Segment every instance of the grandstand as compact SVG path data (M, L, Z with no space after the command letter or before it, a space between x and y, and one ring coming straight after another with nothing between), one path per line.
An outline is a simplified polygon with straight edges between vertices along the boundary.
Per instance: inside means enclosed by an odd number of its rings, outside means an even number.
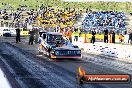
M5 9L7 10L8 15L12 14L9 12L13 11L14 14L18 9L22 9L22 5L25 9L19 14L23 17L22 18L19 22L23 25L27 25L26 23L30 24L34 26L38 25L40 26L53 28L53 30L56 26L60 26L61 28L65 28L68 26L72 27L73 26L82 26L83 23L83 28L88 29L88 30L94 27L94 28L102 30L105 28L111 29L114 28L117 30L123 31L127 28L126 21L129 22L131 22L127 20L132 17L131 16L130 14L128 18L126 15L132 11L132 2L104 2L100 1L96 2L67 2L63 0L31 0L33 1L29 0L2 0L4 1L0 1L0 7L1 11ZM3 21L11 23L13 22L13 19L7 20L3 20L1 19L1 21ZM29 14L33 8L35 10L33 11L34 15L29 16L28 12ZM37 15L38 17L39 19L37 23ZM38 14L40 14L43 13L43 15L39 15L39 17ZM1 14L0 17L1 18L3 14ZM14 24L17 24L17 22L14 22ZM84 14L89 14L85 16ZM39 8L40 6L41 10Z
M85 29L86 29L90 32L91 29L94 28L100 30L101 34L102 33L104 29L108 29L109 30L114 29L115 31L119 30L120 31L125 31L126 29L126 25L125 20L126 18L124 13L122 12L105 11L101 11L95 12L96 11L92 12L87 13L87 14L83 22L84 28Z
M74 10L69 10L69 11L64 9L64 10L57 9L51 8L48 9L48 10L44 12L44 14L40 17L42 17L41 20L38 21L42 22L40 24L45 26L46 27L51 26L49 27L53 28L57 26L60 26L62 28L68 27L66 26L72 27L74 23L75 23L77 19L81 14L81 12L78 12Z

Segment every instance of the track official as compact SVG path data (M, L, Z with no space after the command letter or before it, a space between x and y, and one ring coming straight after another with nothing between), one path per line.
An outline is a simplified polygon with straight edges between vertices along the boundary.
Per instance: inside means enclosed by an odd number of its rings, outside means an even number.
M20 39L20 29L18 27L16 30L16 43L21 42Z
M112 43L115 43L115 33L113 29L111 33L112 37Z
M33 45L34 37L35 31L33 30L31 31L29 31L29 35L30 33L29 38L29 46L30 44Z
M104 31L104 42L107 43L108 43L108 30L106 28Z
M96 32L94 28L92 31L92 36L91 43L95 44L93 43L95 43L95 38Z
M78 38L79 34L76 28L75 31L73 33L74 37L74 41L78 41Z

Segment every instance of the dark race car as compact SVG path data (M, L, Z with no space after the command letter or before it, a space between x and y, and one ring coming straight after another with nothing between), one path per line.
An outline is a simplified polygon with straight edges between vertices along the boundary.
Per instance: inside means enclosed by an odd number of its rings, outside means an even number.
M77 47L79 46L76 46L71 43L67 40L64 39L61 33L55 32L40 32L39 43L39 53L44 53L44 54L49 56L51 58L81 58L81 50Z

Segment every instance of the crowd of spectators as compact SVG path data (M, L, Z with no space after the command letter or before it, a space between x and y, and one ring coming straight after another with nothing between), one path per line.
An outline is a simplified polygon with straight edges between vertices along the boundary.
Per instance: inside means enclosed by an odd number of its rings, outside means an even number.
M72 27L74 23L80 15L81 14L81 10L80 12L75 11L75 9L68 8L66 9L58 9L60 8L56 9L51 7L44 7L40 9L36 10L32 9L25 9L28 7L24 6L21 6L15 10L0 9L0 19L4 19L2 20L1 21L1 26L3 26L3 24L7 24L8 27L10 24L14 27L18 26L25 27L26 27L28 23L29 25L36 24L37 24L38 18L40 16L42 20L41 21L40 27L42 24L45 28L48 24L48 28L50 26L51 28L55 27L54 28L57 26L60 26L62 28L63 26L63 28L68 26ZM26 14L27 16L24 15Z
M74 26L73 28L74 21L75 23L81 14L83 12L80 10L76 11L75 9L69 8L64 9L48 7L42 7L37 10L32 9L28 10L27 10L25 6L20 6L21 7L16 9L18 10L10 11L5 9L1 10L0 11L0 15L2 20L3 18L3 22L1 19L1 26L3 26L3 23L4 25L6 21L7 23L8 26L6 27L10 27L9 24L13 26L10 26L14 28L15 26L15 28L17 27L27 29L28 24L31 25L35 24L36 22L37 26L43 26L45 30L48 29L50 31L52 31L53 28L53 31L60 32L71 41L72 32L74 32L75 28L77 30ZM38 25L38 21L40 21L40 25ZM78 33L74 33L74 34L78 35ZM9 20L11 21L9 22L7 22ZM24 9L22 8L24 7Z
M43 25L47 25L47 24L54 27L57 25L61 26L59 27L73 26L74 23L80 15L82 13L80 12L75 11L75 9L70 10L72 9L61 9L47 8L49 9L45 8L41 16L42 18L42 23Z
M36 20L37 22L37 16L38 18L37 14L36 14L34 9L26 10L26 7L20 6L20 7L16 9L18 10L9 9L11 10L5 9L0 9L0 20L1 18L0 22L1 20L0 25L2 28L3 26L10 27L18 27L18 26L23 28L27 28L27 24L30 24L28 25L35 23L36 22L37 24Z
M120 30L122 31L126 29L125 22L125 18L126 20L125 14L122 12L105 11L99 11L97 12L88 12L83 22L83 25L84 29L88 29L88 31L92 29L90 28L94 28L98 30L96 31L103 31L105 29L112 30L110 29L115 29L115 31Z

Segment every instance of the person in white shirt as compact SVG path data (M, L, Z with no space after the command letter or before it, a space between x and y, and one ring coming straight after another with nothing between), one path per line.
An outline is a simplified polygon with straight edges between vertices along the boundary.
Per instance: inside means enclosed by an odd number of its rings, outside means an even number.
M124 43L127 44L129 43L129 35L126 33L125 32L124 39Z

